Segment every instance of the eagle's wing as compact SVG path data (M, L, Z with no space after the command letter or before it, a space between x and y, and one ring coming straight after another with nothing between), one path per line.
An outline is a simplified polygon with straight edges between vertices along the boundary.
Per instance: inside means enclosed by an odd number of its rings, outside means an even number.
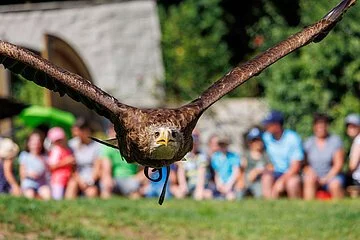
M252 77L261 73L266 68L281 58L299 48L312 42L320 42L342 17L348 8L355 4L356 0L343 0L323 18L314 24L293 35L249 61L233 69L222 78L209 87L200 97L191 102L188 106L199 106L203 111L229 92L243 83Z
M27 50L12 44L0 40L0 64L1 64L12 72L20 75L26 79L34 82L39 85L47 88L58 93L62 96L66 94L76 101L81 102L89 108L94 110L99 114L106 117L111 120L120 114L120 110L127 106L120 103L116 99L100 89L87 80L78 75L56 66L50 62Z

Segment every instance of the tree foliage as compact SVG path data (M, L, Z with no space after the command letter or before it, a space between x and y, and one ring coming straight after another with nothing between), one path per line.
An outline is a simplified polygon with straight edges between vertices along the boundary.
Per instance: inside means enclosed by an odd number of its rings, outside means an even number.
M344 17L342 21L321 43L311 44L284 58L262 73L258 78L265 89L265 96L271 107L283 111L287 119L287 124L305 136L311 135L312 116L314 112L325 112L334 118L333 130L338 133L343 133L344 127L344 117L351 112L360 112L360 61L358 57L360 53L360 26L358 22L360 13L354 6ZM300 22L298 27L290 27L269 1L265 3L266 15L260 19L254 26L249 29L249 33L255 39L262 39L261 44L253 44L254 49L260 52L298 31L301 26L306 26L320 19L337 1L322 0L316 1L300 0Z
M160 15L162 31L162 45L165 68L165 87L168 100L188 100L195 97L215 80L220 77L229 69L229 64L230 54L226 44L222 39L227 30L221 18L223 12L220 6L220 0L186 0L177 5L171 6L167 9L160 7Z
M19 75L12 74L11 88L12 96L16 99L24 103L31 105L44 105L44 88L39 86L34 83L23 78ZM32 130L30 127L24 126L23 122L18 118L14 118L14 122L13 123L16 130L14 134L15 141L19 144L22 149L25 148L25 140L30 134Z
M25 79L19 75L13 75L11 87L11 90L13 97L27 104L42 105L44 105L44 89L41 87L32 82Z

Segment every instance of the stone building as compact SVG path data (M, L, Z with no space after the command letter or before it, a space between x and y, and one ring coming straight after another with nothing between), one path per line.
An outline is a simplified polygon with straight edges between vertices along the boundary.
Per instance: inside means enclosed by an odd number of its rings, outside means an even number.
M44 56L52 62L86 78L107 92L113 95L126 104L142 107L153 107L161 104L163 93L160 83L163 75L163 67L160 46L160 29L155 0L137 0L135 1L94 1L38 3L0 6L0 39L25 47ZM76 115L84 115L90 118L97 118L94 114L83 106L67 98L59 100L58 94L47 93L45 102L49 105L72 112ZM8 95L11 75L2 70L0 74L0 96Z

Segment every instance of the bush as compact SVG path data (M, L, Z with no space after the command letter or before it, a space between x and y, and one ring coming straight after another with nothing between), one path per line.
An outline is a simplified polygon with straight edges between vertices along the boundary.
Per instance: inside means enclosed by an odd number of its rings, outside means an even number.
M162 46L165 69L165 84L166 96L168 101L175 101L190 100L196 98L199 93L224 74L230 68L229 64L230 54L228 50L227 45L223 40L223 36L228 32L222 19L223 10L220 6L220 0L186 0L177 5L173 5L166 9L160 6L159 8L162 32Z

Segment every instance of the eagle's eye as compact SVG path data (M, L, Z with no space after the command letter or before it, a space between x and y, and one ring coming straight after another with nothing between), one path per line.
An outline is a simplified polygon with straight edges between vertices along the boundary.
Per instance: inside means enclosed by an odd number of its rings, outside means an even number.
M177 132L173 131L172 132L172 137L175 138L177 137Z
M160 136L160 134L157 130L154 135L155 135L156 138Z

